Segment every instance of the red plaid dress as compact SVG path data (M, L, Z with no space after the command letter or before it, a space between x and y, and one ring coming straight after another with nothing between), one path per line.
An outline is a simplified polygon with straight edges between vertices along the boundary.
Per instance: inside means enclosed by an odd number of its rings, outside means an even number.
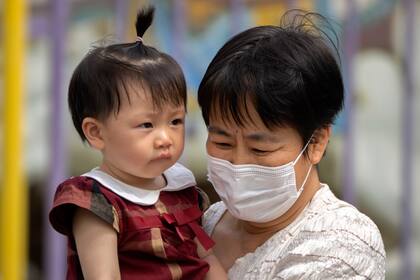
M84 176L69 178L59 185L55 195L53 207L50 213L50 222L57 231L68 236L68 264L67 279L83 279L81 268L72 231L72 217L77 206L87 209L111 225L118 232L118 253L121 277L123 279L203 279L209 268L207 263L199 258L197 254L197 244L192 240L196 237L205 248L213 247L213 242L200 227L202 211L199 207L202 197L199 190L194 186L175 191L161 191L156 202L151 205L140 205L124 198L109 189L95 179Z

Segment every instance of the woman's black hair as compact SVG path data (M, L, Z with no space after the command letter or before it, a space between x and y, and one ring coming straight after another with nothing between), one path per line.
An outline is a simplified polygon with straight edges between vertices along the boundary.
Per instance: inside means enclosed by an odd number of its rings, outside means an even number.
M82 140L86 140L82 127L83 118L90 117L105 120L112 112L117 115L124 93L130 102L129 93L139 87L149 94L155 106L160 109L162 105L169 103L176 106L186 106L186 82L182 71L179 65L171 56L143 43L142 37L153 21L154 7L149 7L139 11L135 25L138 38L134 43L115 44L103 47L96 47L87 54L75 69L70 82L68 96L68 102L74 125Z
M198 102L201 108L204 120L207 126L211 117L216 115L224 121L231 119L238 125L242 126L252 120L247 109L252 103L263 122L269 129L287 126L295 128L301 136L303 142L307 142L316 129L332 124L336 116L343 106L343 83L338 62L338 52L332 37L327 34L324 28L335 34L331 24L319 14L293 10L283 16L280 26L261 26L248 29L231 38L218 52L210 64L200 84L198 91Z

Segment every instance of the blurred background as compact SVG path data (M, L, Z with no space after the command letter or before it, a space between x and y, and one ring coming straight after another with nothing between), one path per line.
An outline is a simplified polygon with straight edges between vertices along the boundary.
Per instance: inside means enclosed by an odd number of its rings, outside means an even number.
M186 149L181 161L193 171L201 187L207 191L213 201L219 200L206 180L205 144L206 132L196 100L197 89L206 68L215 53L232 35L252 26L278 24L282 14L289 9L298 8L318 12L332 20L340 43L341 62L346 88L346 109L337 120L327 154L319 167L322 180L328 184L340 198L347 200L373 219L382 233L387 254L387 279L420 279L420 131L418 123L420 119L420 84L418 80L420 60L420 0L319 0L315 1L303 0L158 0L152 1L110 0L1 0L0 13L1 26L0 65L0 259L0 279L63 279L65 271L66 240L51 229L46 218L57 183L67 177L84 173L99 163L100 156L82 143L72 125L66 102L68 81L75 67L92 46L120 42L135 41L135 15L138 8L149 3L156 6L155 21L144 37L145 42L173 55L185 71L189 95Z

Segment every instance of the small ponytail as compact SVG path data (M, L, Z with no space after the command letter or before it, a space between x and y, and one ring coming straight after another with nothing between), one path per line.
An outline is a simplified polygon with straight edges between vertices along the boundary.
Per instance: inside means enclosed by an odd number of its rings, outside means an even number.
M72 76L69 87L68 101L74 125L82 140L87 141L82 128L83 118L90 117L102 120L112 113L118 114L124 97L130 99L130 94L141 91L150 96L154 105L159 109L166 105L182 106L186 109L187 99L186 82L181 67L170 55L160 51L152 46L144 45L142 37L151 25L153 20L155 8L151 6L139 9L135 23L137 38L136 42L121 43L98 47L89 52L76 68Z
M154 15L155 8L153 6L149 6L138 11L135 27L136 25L136 30L137 38L142 38L145 32L150 26L152 23Z

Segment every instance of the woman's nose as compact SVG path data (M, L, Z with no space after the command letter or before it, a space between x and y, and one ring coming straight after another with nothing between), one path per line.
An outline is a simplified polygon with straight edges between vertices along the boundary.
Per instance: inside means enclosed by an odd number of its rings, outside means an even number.
M232 154L230 162L235 165L246 164L252 163L252 160L248 154L243 151L239 150L235 150L231 152L233 153Z
M170 136L168 132L164 129L159 129L161 130L157 131L157 136L155 140L155 148L159 149L162 148L167 148L171 146L172 145L172 141Z

